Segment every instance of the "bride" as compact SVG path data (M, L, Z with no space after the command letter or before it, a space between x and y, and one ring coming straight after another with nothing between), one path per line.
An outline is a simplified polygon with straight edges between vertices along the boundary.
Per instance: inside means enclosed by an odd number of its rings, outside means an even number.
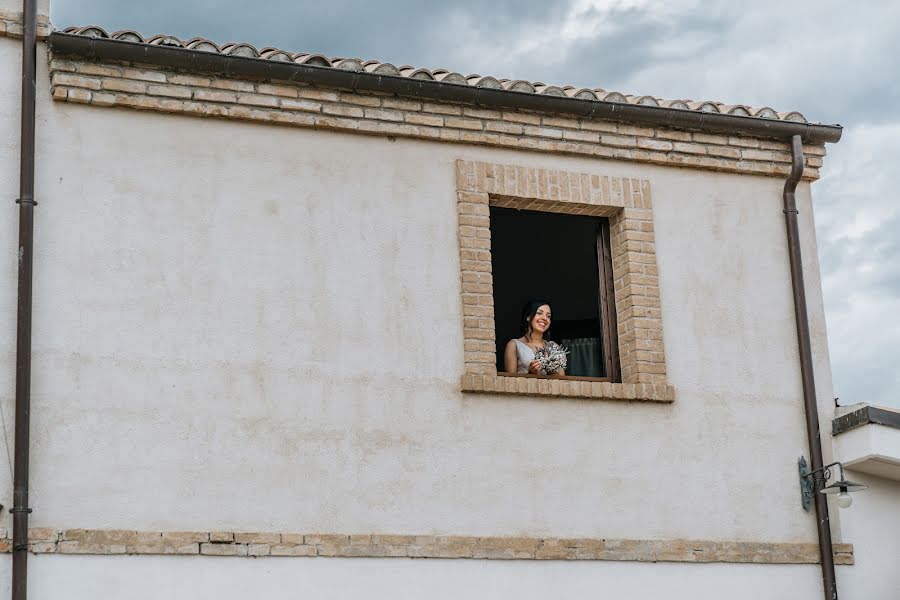
M521 337L509 340L504 350L504 372L512 374L541 374L539 361L535 360L535 351L546 346L547 338L547 333L550 327L552 315L549 303L545 299L537 298L529 301L523 306L521 322L522 326L522 333ZM552 375L565 375L565 371L561 369Z

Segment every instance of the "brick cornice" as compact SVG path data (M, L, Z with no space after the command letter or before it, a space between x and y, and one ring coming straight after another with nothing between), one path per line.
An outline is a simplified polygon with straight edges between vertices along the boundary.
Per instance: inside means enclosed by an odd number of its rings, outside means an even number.
M819 562L818 545L813 543L694 540L656 540L536 537L487 537L473 536L350 534L312 534L269 532L250 533L223 531L154 531L40 528L29 531L30 551L36 554L87 555L157 555L259 557L328 557L429 558L507 560L575 560L653 562L790 564L814 564ZM851 544L834 544L835 564L853 565L853 548ZM4 532L0 532L0 552L10 553L11 540Z
M4 11L0 10L0 37L9 37L19 39L23 36L23 13L20 11ZM38 15L36 33L37 38L41 40L45 39L49 36L51 29L49 18L45 15Z
M487 110L444 103L415 101L390 96L317 88L302 83L229 79L128 63L101 63L74 57L52 56L50 63L52 97L57 101L256 122L384 136L412 138L602 158L737 173L782 177L790 171L790 154L788 144L769 140L690 132L506 110ZM806 146L807 161L804 178L817 179L825 145Z

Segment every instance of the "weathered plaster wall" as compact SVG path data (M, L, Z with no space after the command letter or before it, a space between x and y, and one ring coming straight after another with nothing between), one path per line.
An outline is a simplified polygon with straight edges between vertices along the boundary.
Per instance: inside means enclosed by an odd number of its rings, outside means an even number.
M778 179L307 131L53 103L39 84L38 197L36 236L32 492L34 526L142 529L199 529L793 541L815 541L814 519L798 508L794 461L806 448ZM668 377L679 393L671 406L463 395L457 391L463 367L454 175L456 158L549 167L652 180ZM112 588L139 594L180 594L165 581L188 581L184 594L198 595L209 585L242 596L241 580L276 586L303 581L320 592L344 585L385 589L392 574L443 593L509 589L524 597L568 585L573 594L603 580L656 592L710 585L696 594L769 589L767 597L819 597L817 566L572 564L315 560L221 562L217 559L38 557L32 562L36 597L53 597L66 584L88 598L104 571ZM0 285L0 398L12 433L16 217L9 209L0 230L5 285ZM823 425L829 422L831 388L808 190L803 183L799 196ZM0 72L0 118L4 131L18 132L18 75L3 68ZM0 138L0 193L12 200L17 189L16 135ZM1 64L17 63L17 42L0 38ZM1 476L0 502L10 503L11 484ZM431 571L461 586L441 589ZM39 81L46 82L46 60L41 57ZM10 561L0 559L0 582Z
M753 565L693 565L608 563L502 562L429 560L341 559L265 559L261 561L235 561L225 558L194 558L150 557L138 559L111 557L38 557L30 562L32 578L28 596L33 599L126 597L138 600L165 598L176 600L199 598L289 598L311 594L324 600L352 598L365 589L367 597L396 599L515 598L535 600L551 597L569 598L594 596L632 598L690 598L694 600L717 600L725 596L739 600L815 600L821 596L818 568L814 565L761 567ZM0 570L0 594L5 593L3 575Z
M406 141L338 135L54 104L41 85L35 302L34 453L35 526L188 529L204 526L256 530L558 535L806 541L814 539L812 519L796 510L793 462L805 449L778 180ZM472 397L456 392L462 367L453 164L460 157L651 179L653 184L668 370L680 397L672 406ZM802 219L822 398L830 393L811 219ZM771 481L767 503L759 502L760 482ZM800 202L808 218L808 186L801 187ZM651 503L652 512L622 509Z
M23 9L23 0L0 0L0 11L4 11L21 13ZM50 4L49 0L38 0L37 5L37 12L39 16L46 16L50 14Z
M0 37L0 199L3 209L0 215L0 305L0 405L6 425L6 437L0 436L0 442L8 442L9 452L12 453L14 383L15 365L16 275L17 271L16 252L18 229L17 206L13 203L19 192L19 132L21 95L20 78L21 44L10 38ZM0 504L10 505L12 500L12 478L5 444L0 451ZM6 529L10 518L4 509L0 529Z

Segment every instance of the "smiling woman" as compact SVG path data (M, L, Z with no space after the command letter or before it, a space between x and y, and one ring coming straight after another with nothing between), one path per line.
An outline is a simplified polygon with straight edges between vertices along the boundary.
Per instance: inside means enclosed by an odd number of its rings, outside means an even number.
M549 340L549 333L552 317L551 307L547 301L541 298L536 298L528 301L523 307L520 321L522 333L520 337L509 340L504 350L504 372L512 374L523 374L528 373L536 375L565 376L565 368L546 368L539 359L539 355L554 351L558 346L553 342Z

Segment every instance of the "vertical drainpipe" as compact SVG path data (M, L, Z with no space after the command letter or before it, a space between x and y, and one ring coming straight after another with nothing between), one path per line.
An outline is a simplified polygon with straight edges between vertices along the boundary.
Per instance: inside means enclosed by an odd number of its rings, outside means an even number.
M20 154L20 193L16 202L19 206L19 242L17 255L18 276L15 403L15 430L13 507L9 510L13 514L12 600L27 600L28 521L31 510L28 506L29 478L31 353L33 229L34 190L36 51L37 0L23 0L22 90Z
M791 140L792 170L785 183L783 196L793 296L799 351L804 405L811 463L810 470L818 470L824 466L817 406L805 288L803 276L795 191L803 172L804 162L801 135L794 135ZM817 493L814 500L825 600L834 600L838 599L828 507L825 496Z

